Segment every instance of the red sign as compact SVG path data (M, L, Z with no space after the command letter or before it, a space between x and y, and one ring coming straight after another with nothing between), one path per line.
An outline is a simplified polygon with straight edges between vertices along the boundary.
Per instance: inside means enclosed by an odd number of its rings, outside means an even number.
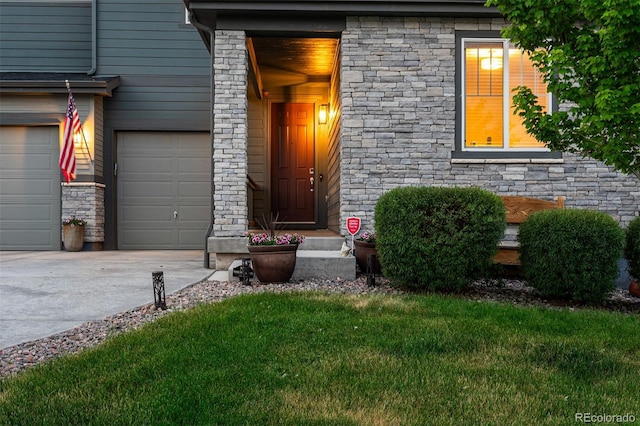
M359 232L361 225L361 219L357 217L348 217L347 220L347 229L350 234L353 235L357 234Z

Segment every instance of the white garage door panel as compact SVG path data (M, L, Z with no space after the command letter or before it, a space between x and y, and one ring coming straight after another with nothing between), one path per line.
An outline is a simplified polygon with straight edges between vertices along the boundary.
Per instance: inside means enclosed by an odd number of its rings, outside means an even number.
M208 133L145 133L123 132L118 134L118 248L123 249L198 249L204 247L204 235L209 224L210 212L210 145Z
M191 231L187 230L183 230L179 236L180 240L180 244L184 245L189 244L194 240L200 242L199 246L203 248L204 242L204 233L199 230L195 230Z
M54 214L51 204L43 204L29 203L28 208L24 208L26 202L19 202L21 203L12 204L2 203L0 206L0 216L5 220L16 220L16 227L21 223L25 224L27 228L36 228L47 229L50 219Z
M195 223L199 223L202 219L204 217L208 218L210 215L210 209L207 207L200 207L187 206L179 208L179 215L181 222L186 223L191 222Z
M153 200L155 196L160 200L164 201L167 197L171 197L174 191L173 184L164 182L149 182L139 179L135 185L128 185L122 189L122 195L125 197L145 197L150 200ZM138 175L138 174L130 176L133 177ZM159 198L164 197L166 198Z
M196 177L199 173L196 171L205 169L209 167L209 163L208 158L197 158L181 158L179 162L179 169L180 173L189 174L194 174ZM193 153L196 155L198 153Z
M18 153L3 153L3 167L4 172L13 172L19 176L23 176L30 172L39 172L49 170L52 159L52 153L44 153L34 152L34 150L46 149L46 146L36 144L35 146L27 147L12 147L22 150ZM20 142L14 138L11 142ZM35 137L46 136L44 135L33 135ZM28 159L24 156L29 155ZM27 148L25 152L24 148Z
M51 188L51 177L28 176L30 175L25 173L16 174L13 177L3 178L0 185L3 196L15 196L17 200L37 200L37 197L46 197L47 199L54 196L54 193L59 196L59 188ZM40 169L36 173L40 174ZM3 174L7 171L4 169Z
M57 250L61 249L60 226L60 173L58 167L59 145L59 129L55 126L44 127L0 127L0 250Z
M172 170L173 166L172 164L174 159L169 156L173 153L166 153L164 158L157 157L151 158L144 157L145 152L134 152L131 157L124 159L121 165L126 169L130 170L134 170L141 174L146 175L148 180L153 175L167 175L168 171ZM155 152L154 155L162 155L158 152ZM132 157L137 154L140 157Z
M145 244L152 246L157 246L172 245L172 231L159 231L147 229L142 229L140 230L129 230L123 234L124 241L119 242L125 246L132 246L136 247L140 245L140 241L145 241Z
M143 228L156 227L158 224L150 224L150 222L155 222L160 223L172 218L173 211L170 206L152 205L151 203L147 202L145 206L133 206L124 208L122 216L120 219L129 222L138 221L137 226ZM140 218L144 218L144 220L140 220Z
M207 199L210 197L202 195L207 193L210 189L210 185L208 183L198 182L184 182L179 184L179 195L182 197L205 198Z

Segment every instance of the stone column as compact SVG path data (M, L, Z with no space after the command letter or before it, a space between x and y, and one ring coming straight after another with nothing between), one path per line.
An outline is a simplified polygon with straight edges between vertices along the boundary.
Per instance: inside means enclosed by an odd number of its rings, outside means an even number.
M248 168L247 153L247 61L246 37L244 31L216 31L214 50L214 68L215 72L213 149L214 167L213 183L214 187L214 218L213 237L240 237L248 230L247 203L247 186L246 182Z
M92 182L70 182L72 183L62 185L62 216L63 220L74 216L83 219L87 222L84 235L84 248L88 250L102 250L104 239L104 224L105 216L104 197L105 185Z

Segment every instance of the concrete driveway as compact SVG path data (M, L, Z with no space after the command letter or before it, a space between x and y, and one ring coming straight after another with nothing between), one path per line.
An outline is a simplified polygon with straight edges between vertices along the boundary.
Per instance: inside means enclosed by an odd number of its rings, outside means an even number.
M203 251L108 251L78 252L54 251L24 252L0 251L0 349L37 339L70 329L87 321L101 319L112 314L129 310L153 302L152 272L163 270L166 294L168 294L209 277L214 271L203 267Z

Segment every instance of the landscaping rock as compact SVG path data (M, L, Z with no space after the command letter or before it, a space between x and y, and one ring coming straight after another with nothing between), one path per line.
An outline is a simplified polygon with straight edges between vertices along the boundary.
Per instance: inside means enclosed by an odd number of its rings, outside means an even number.
M166 296L167 310L155 309L153 303L125 312L115 314L98 321L91 321L73 329L38 340L20 344L0 350L0 378L19 372L31 367L66 354L73 354L100 344L110 337L123 332L134 329L172 312L183 310L202 304L213 303L242 294L270 292L315 291L339 294L405 294L409 292L390 286L387 279L376 277L376 286L368 286L366 276L361 276L355 280L307 280L278 284L244 286L238 281L231 282L203 281ZM564 308L578 309L586 306L564 301L551 301L541 298L533 288L518 280L485 280L475 282L458 296L474 300L503 302L521 306L544 306L557 309ZM597 308L634 314L640 313L640 299L632 296L626 291L617 289L603 305Z

